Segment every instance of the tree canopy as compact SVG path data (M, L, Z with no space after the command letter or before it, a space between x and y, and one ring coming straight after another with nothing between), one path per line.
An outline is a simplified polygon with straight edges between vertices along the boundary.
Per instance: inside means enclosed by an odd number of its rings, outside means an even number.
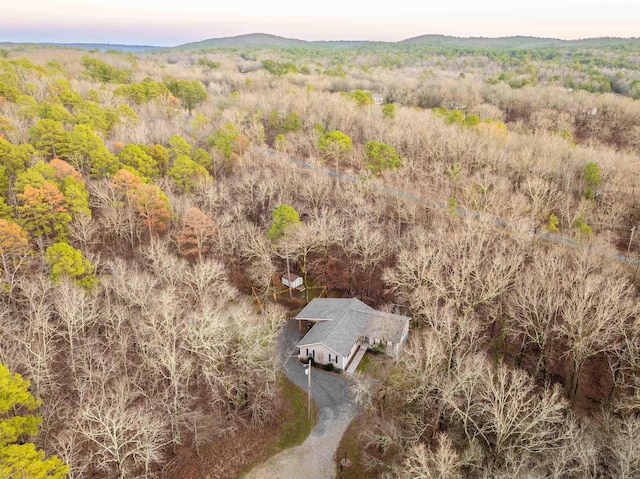
M296 224L300 223L300 218L298 212L292 207L286 204L282 204L272 211L272 222L269 230L267 234L268 238L273 241L277 241L284 236L288 228Z
M38 435L41 417L33 412L42 404L40 400L35 399L29 391L29 381L24 379L17 373L12 374L6 366L0 363L0 477L8 479L63 479L67 477L68 467L56 456L45 457L44 451L36 449L33 443L21 441L22 437Z
M94 274L94 266L87 260L83 256L81 251L64 242L58 242L47 248L44 257L51 268L50 275L53 282L58 283L64 278L69 278L85 288L90 288L96 283L96 278Z
M342 157L352 149L352 142L350 137L345 133L339 130L333 130L322 134L318 142L318 147L326 156L337 159Z
M202 84L196 80L189 80L169 78L165 80L165 85L172 94L181 101L185 109L190 113L198 105L208 98L208 94Z
M392 146L381 142L372 140L366 143L365 147L367 158L366 168L373 173L379 175L384 170L392 170L400 167L402 163L400 156Z

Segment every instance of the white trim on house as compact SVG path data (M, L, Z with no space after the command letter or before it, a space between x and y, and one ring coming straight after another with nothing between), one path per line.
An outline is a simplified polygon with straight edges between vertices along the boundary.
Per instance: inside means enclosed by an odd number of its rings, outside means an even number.
M281 278L281 282L286 286L292 288L297 288L303 285L303 278L293 273L285 273Z
M373 346L382 343L386 345L385 352L390 356L399 356L401 346L407 339L410 321L409 317L378 311L355 298L315 298L295 318L300 321L310 321L315 324L299 343L299 358L307 359L306 348L313 348L314 353L319 351L314 358L315 363L324 364L331 362L341 369L345 369L362 345Z

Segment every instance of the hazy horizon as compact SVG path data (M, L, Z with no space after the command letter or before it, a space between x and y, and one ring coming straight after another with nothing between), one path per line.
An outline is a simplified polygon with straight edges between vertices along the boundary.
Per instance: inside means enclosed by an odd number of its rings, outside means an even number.
M101 43L170 46L207 39L254 33L263 33L304 40L359 40L398 41L425 34L437 34L467 37L531 36L566 40L599 37L637 37L640 33L640 4L617 0L605 5L601 0L540 0L532 4L514 4L503 0L488 0L479 5L468 0L451 1L443 5L418 5L409 0L397 0L393 3L375 2L364 8L333 0L311 5L285 0L274 5L254 0L241 0L223 5L213 5L194 0L184 0L178 4L168 0L109 0L107 7L105 0L26 0L0 7L0 42Z

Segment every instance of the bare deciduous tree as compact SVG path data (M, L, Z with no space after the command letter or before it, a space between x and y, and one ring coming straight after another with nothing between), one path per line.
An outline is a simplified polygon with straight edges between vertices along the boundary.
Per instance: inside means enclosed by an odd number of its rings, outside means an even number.
M391 289L411 306L419 311L433 300L442 299L453 305L459 315L464 316L480 306L488 305L510 289L523 258L516 251L523 246L504 237L495 237L489 225L480 223L475 224L463 224L460 230L453 234L443 231L431 235L416 231L412 245L398 254L398 265L392 270L387 270L384 276ZM418 292L424 288L426 293Z
M607 446L612 463L610 465L612 475L621 479L630 479L635 478L640 470L640 445L637 440L640 434L640 418L634 415L629 415L619 419L613 419L613 423L611 426L611 433L608 439L610 441Z
M601 353L614 352L622 338L622 329L633 314L632 290L626 279L608 274L604 271L598 271L587 256L579 257L573 277L564 279L570 281L566 288L567 294L562 307L562 320L554 325L554 329L566 342L566 353L573 365L568 389L570 399L574 399L578 389L580 371L586 360Z
M519 341L521 345L517 363L521 363L527 351L527 346L532 343L537 349L538 358L535 366L534 377L540 376L543 382L546 381L548 369L549 342L553 337L555 324L559 321L559 317L564 301L564 289L551 279L565 273L569 266L561 250L552 249L535 257L532 264L528 265L517 277L513 291L507 296L508 334L515 340Z
M78 414L76 428L86 441L91 451L96 468L109 472L113 472L119 479L123 479L139 473L152 478L152 467L158 464L164 456L163 451L169 440L163 418L141 405L135 405L136 401L142 399L141 394L129 389L129 385L120 380L113 390L108 390L107 396L89 394L81 399L82 407Z
M411 448L403 466L399 479L460 479L465 477L462 472L462 467L465 463L461 459L452 442L447 435L443 433L439 433L436 437L436 445L434 451L427 449L424 444L418 444Z
M98 305L95 297L71 281L64 281L56 287L52 293L53 305L61 326L59 333L68 343L68 362L71 368L71 372L75 375L76 369L76 348L78 340L84 337L96 323L98 319Z
M560 438L557 432L557 424L563 420L568 405L563 401L559 388L546 389L541 395L536 394L533 382L527 374L510 368L500 363L494 371L490 372L480 381L477 402L473 411L480 426L479 432L489 444L493 459L497 459L507 451L512 451L518 455L533 455L556 449L559 445Z

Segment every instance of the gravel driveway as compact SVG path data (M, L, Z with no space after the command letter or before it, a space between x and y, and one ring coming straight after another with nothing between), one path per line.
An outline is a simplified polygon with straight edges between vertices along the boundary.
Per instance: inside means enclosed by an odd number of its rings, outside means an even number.
M355 417L356 409L348 387L348 378L344 375L340 375L313 368L312 373L312 396L319 410L319 421L303 444L281 452L255 468L247 475L245 479L278 479L282 478L301 479L333 479L336 474L336 464L334 456L341 438L350 422ZM304 367L293 354L295 345L304 333L298 333L296 320L289 320L283 329L280 341L280 352L285 372L290 379L304 390L307 390L307 377L304 373Z

